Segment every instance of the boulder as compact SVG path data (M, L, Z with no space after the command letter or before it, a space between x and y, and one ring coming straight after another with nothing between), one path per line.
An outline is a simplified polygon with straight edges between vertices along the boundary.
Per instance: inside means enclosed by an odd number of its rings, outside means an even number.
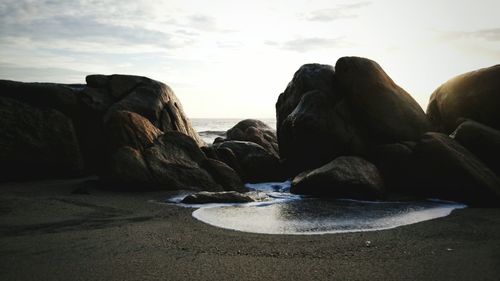
M291 193L319 196L328 196L338 198L373 199L380 198L384 193L384 186L383 181L376 166L360 157L350 156L341 156L321 167L313 170L304 172L295 177L292 182Z
M37 178L80 176L83 172L83 160L80 152L79 145L72 122L69 118L57 110L48 108L38 108L13 99L0 97L0 168L0 180L23 180Z
M246 119L239 122L233 127L226 132L226 136L227 140L246 141L253 142L261 146L265 149L270 153L278 157L279 157L278 150L278 146L276 134L276 131L263 122L259 120L251 119Z
M192 190L203 190L218 191L229 190L246 191L241 181L234 170L222 163L209 160L191 137L179 132L172 131L162 132L147 119L136 113L125 111L115 111L106 121L108 160L100 176L109 186L138 190L161 189L173 190L177 189Z
M467 120L459 125L456 130L452 133L451 137L457 141L475 155L500 177L500 131L497 130L477 122L471 120Z
M242 183L237 181L237 174L229 167L209 161L199 148L204 143L192 127L173 91L165 84L145 77L128 75L89 75L86 79L88 85L69 85L50 83L25 83L13 81L0 80L0 97L2 97L2 128L6 128L0 135L4 164L9 163L9 168L4 170L5 174L14 177L19 174L19 178L80 175L84 162L86 174L99 174L108 184L140 189L155 188L183 188L217 190L232 189L244 190ZM221 184L217 183L206 169L210 169Z
M124 146L128 146L137 149L143 150L152 145L154 142L163 132L156 127L147 119L136 113L125 111L116 111L111 113L105 124L106 141L110 150Z
M236 171L244 182L259 182L280 181L284 179L279 159L259 145L253 142L235 141L226 141L212 145L219 160L225 163Z
M285 90L279 97L276 104L277 120L277 133L280 157L284 160L291 174L318 167L341 155L367 155L375 146L397 142L417 140L429 127L428 121L423 111L413 98L399 86L395 84L377 63L368 59L356 57L345 57L338 60L335 68L327 65L313 64L304 65L297 71Z
M445 134L430 132L425 134L415 147L413 159L413 174L408 180L409 184L414 186L415 191L420 194L430 197L463 202L472 206L498 206L500 202L500 179L481 161L470 152L457 142Z
M411 174L414 169L413 164L413 152L417 142L408 141L404 142L390 144L386 144L378 146L373 150L369 159L377 166L384 181L385 186L388 192L405 193L412 191L412 183Z
M498 109L500 105L500 65L496 65L491 67L481 69L463 74L453 78L448 81L435 90L431 96L427 110L427 115L436 129L447 134L453 132L462 118L468 118L486 125L500 131L500 112Z
M220 192L209 192L203 191L197 193L186 196L181 202L187 204L197 204L220 203L246 203L260 201L265 201L270 199L264 193L258 192L253 192L241 193L232 191Z
M236 172L233 169L223 162L214 159L208 158L201 164L202 168L209 172L213 179L219 184L224 187L225 190L232 190L240 192L244 192L248 189L245 187L243 182Z

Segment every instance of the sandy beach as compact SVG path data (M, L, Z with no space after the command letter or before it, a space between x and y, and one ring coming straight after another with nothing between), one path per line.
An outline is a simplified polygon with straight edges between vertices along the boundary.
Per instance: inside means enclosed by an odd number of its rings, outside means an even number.
M0 280L259 280L498 280L500 273L500 209L469 209L457 210L447 217L389 230L359 233L316 235L264 235L225 230L202 223L191 216L193 209L158 203L170 195L166 192L144 193L123 193L98 189L84 179L12 183L5 183L0 186Z

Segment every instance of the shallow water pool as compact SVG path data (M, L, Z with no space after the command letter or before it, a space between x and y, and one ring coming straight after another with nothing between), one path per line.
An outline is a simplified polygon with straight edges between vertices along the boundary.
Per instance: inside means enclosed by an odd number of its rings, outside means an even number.
M236 204L197 205L198 209L193 212L193 217L208 224L222 228L246 232L270 234L301 234L305 235L370 231L389 229L447 216L455 209L465 208L466 206L458 203L434 200L399 202L376 202L339 199L322 199L298 196L289 193L290 182L278 183L253 184L246 185L251 189L265 192L271 197L270 201Z

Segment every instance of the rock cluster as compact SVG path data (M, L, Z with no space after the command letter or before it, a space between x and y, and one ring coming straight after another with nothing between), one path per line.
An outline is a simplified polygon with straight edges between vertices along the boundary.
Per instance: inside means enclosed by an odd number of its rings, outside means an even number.
M359 57L342 57L334 65L307 64L299 68L276 103L277 131L262 122L252 119L243 120L227 131L225 139L219 138L212 144L206 144L193 129L173 91L165 84L145 77L124 75L89 75L83 85L71 85L47 83L28 83L0 80L0 181L47 177L62 177L97 174L106 185L121 189L145 190L156 189L187 189L213 192L195 194L186 200L192 202L245 202L256 200L248 194L238 194L247 190L242 182L280 181L289 178L293 179L291 191L299 194L366 199L379 199L396 194L407 196L461 201L473 206L500 206L500 65L460 75L443 84L432 94L426 114L407 92L395 83L375 61Z
M5 168L0 176L1 180L36 178L45 176L64 177L91 173L96 174L109 186L138 190L159 189L185 189L218 191L227 190L245 191L243 183L233 169L219 161L207 158L200 148L205 144L192 127L173 91L165 84L145 77L124 75L91 75L86 77L87 85L68 85L48 83L26 83L0 80L0 121L2 128L0 135L0 165Z
M394 193L427 198L431 197L464 202L474 206L497 206L500 202L500 189L498 152L500 140L498 108L500 104L500 68L496 66L462 75L449 81L437 89L433 94L426 114L406 91L394 83L376 62L360 57L345 57L339 59L334 67L328 65L306 64L299 69L276 103L277 133L281 160L289 176L293 177L291 192L302 194L366 199L381 198Z

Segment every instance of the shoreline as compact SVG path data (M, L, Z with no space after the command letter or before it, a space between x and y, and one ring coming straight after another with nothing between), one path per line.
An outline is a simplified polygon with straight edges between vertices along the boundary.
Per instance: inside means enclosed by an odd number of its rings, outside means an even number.
M214 227L197 220L191 216L194 209L165 204L153 204L147 201L165 199L168 192L129 193L100 190L84 184L81 179L15 183L1 183L0 188L0 280L159 280L219 280L228 279L251 280L266 278L272 280L330 280L334 278L341 280L495 280L500 274L500 210L472 208L456 210L446 217L387 230L339 234L305 235L284 235L247 233ZM89 194L72 194L74 189L87 190Z

